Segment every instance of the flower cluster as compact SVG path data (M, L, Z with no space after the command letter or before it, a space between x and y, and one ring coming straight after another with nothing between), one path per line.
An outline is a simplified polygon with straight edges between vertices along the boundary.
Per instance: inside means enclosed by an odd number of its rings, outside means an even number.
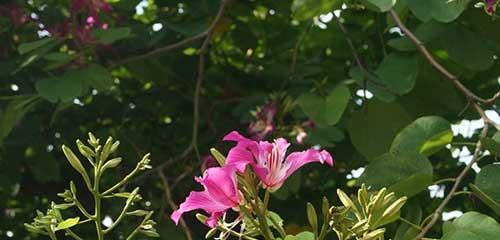
M283 138L276 139L272 142L251 140L234 131L224 137L224 141L232 141L237 143L229 152L223 167L213 167L206 170L202 176L195 179L204 187L203 191L192 191L186 199L172 215L172 220L177 223L185 212L200 209L210 214L210 217L206 219L205 224L212 228L216 227L220 219L229 208L238 211L245 209L253 212L252 203L244 202L246 200L258 198L258 185L266 189L266 194L275 191L281 187L287 178L305 164L315 162L325 163L332 166L333 160L330 154L324 150L309 149L304 151L286 154L290 144ZM257 186L253 186L251 180L254 175L258 180ZM250 204L250 209L246 208Z
M484 0L485 6L484 6L487 13L491 15L493 15L496 9L497 3L498 0Z
M72 34L78 43L85 44L94 43L95 39L92 33L92 30L97 27L104 29L108 28L108 23L102 23L100 16L101 13L111 13L112 9L110 4L103 0L72 0L70 8L70 16L62 23L49 27L48 31L52 34L59 37L65 37Z

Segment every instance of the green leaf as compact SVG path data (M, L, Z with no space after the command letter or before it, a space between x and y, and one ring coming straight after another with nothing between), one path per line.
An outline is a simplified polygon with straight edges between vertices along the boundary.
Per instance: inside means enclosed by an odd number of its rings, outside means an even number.
M453 116L464 108L464 103L462 95L459 94L453 83L443 78L442 74L436 70L421 56L418 63L419 69L416 84L411 92L398 99L398 102L403 105L408 112L412 112L415 116L437 115L440 116Z
M18 48L18 52L22 55L39 48L53 41L53 38L44 38L36 41L25 43L20 44Z
M418 201L414 201L406 204L403 208L401 212L402 217L407 220L415 224L416 225L420 225L422 218L422 208L418 205ZM394 240L412 240L419 234L419 230L407 224L408 223L401 222L397 230L395 235Z
M433 21L428 22L420 25L414 33L428 48L433 55L440 61L454 64L458 64L472 71L483 71L488 69L494 65L494 52L492 48L489 44L485 44L483 39L480 35L457 23L444 24ZM388 45L402 51L409 51L416 50L415 46L406 36L389 41Z
M302 95L297 99L298 103L307 116L314 120L317 125L321 126L335 125L339 121L343 114L346 108L350 98L350 92L348 88L344 85L339 85L332 90L326 98L323 98L319 96L307 93Z
M104 90L108 88L112 85L112 78L109 72L102 66L95 64L90 64L87 68L76 70L71 70L66 72L62 75L44 79L42 79L36 82L35 87L39 94L46 99L52 102L56 102L59 100L63 102L68 102L88 91L89 87L93 87L99 90Z
M364 0L367 4L370 7L374 7L377 11L384 12L388 11L389 10L396 4L396 0Z
M92 87L100 91L109 89L112 85L113 83L113 79L110 73L107 69L100 65L96 64L90 64L87 68L82 71L81 74L85 76L86 80L84 80L84 90L89 87Z
M284 240L314 240L314 234L311 232L303 232L294 236L290 235L286 236Z
M44 69L46 70L50 70L55 69L69 63L70 62L78 55L76 54L69 54L65 52L52 52L54 53L50 53L43 56L44 59L51 61Z
M52 102L57 102L59 99L63 102L68 102L81 95L83 91L82 80L77 75L73 75L78 78L74 79L68 75L64 75L59 77L52 77L43 79L36 82L35 87L39 94L44 98Z
M446 120L437 116L426 116L418 119L403 129L395 138L391 146L391 152L408 151L412 151L420 153L425 156L430 156L443 148L453 140L453 134L450 123Z
M316 16L330 12L338 8L342 5L343 1L341 0L294 0L292 4L292 9L293 17L298 20L305 20L310 19Z
M393 92L400 94L404 94L410 92L414 86L417 75L417 62L415 56L392 53L386 56L375 72L381 82L389 89Z
M39 97L26 96L28 97L20 97L15 99L8 103L4 112L5 113L0 113L0 146L3 141L10 133L13 129L23 118L39 101Z
M461 13L465 10L470 0L457 0L453 1L445 0L407 0L407 4L410 10L414 13L416 17L422 21L426 22L432 19L442 22L450 22L454 20L459 17Z
M352 142L356 149L369 160L387 152L389 149L394 138L398 132L411 122L411 118L406 111L398 103L384 103L377 101L370 101L366 108L354 112L348 122L348 131Z
M500 132L496 132L493 136L492 138L486 138L482 140L484 148L485 149L489 151L493 154L500 154Z
M469 184L470 187L474 193L479 199L493 210L496 214L500 215L500 203L499 203L492 199L492 198L482 191L475 185L471 183L472 184Z
M496 213L500 215L500 187L497 185L500 181L500 165L496 164L491 164L482 168L476 177L474 184L477 188L474 192L477 194L480 199L493 209Z
M76 217L74 218L69 218L59 223L58 224L56 228L57 230L61 230L70 228L78 224L79 222L80 217Z
M466 212L466 213L452 222L445 225L447 227L443 227L443 236L440 240L497 240L500 235L500 224L490 217L477 212Z
M358 184L365 183L375 189L380 189L384 187L388 187L388 191L393 191L399 196L405 196L410 197L426 189L428 185L432 184L433 168L430 162L426 157L414 152L400 152L398 153L387 153L371 161L363 174L357 181Z
M94 37L96 38L97 42L104 44L110 44L116 41L127 38L131 36L131 29L127 27L120 27L122 28L118 28L102 29L95 29L93 32Z
M357 67L352 67L349 72L349 76L355 80L358 85L363 89L366 85L366 89L372 93L376 98L384 102L388 103L392 102L396 99L396 95L388 89L388 87L380 80L374 75L370 73L366 73L363 79L360 69Z
M305 140L305 142L311 145L315 145L317 144L323 147L328 147L336 145L334 144L344 140L344 134L339 128L332 126L331 127L327 127L323 128L319 127L314 128L307 136Z

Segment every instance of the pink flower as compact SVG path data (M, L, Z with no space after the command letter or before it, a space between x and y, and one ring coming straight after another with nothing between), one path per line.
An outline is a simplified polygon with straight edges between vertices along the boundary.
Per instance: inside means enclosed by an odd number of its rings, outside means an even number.
M243 172L247 164L251 166L260 180L269 191L275 191L281 187L285 180L301 167L308 163L315 162L326 163L333 167L333 160L330 154L326 150L321 151L313 149L309 149L301 152L293 152L286 156L286 152L290 144L284 138L275 139L273 143L265 141L253 141L244 137L237 132L233 131L224 137L224 141L234 141L238 144L228 152L226 166L234 166L238 171Z
M88 12L91 16L96 17L100 11L108 12L108 13L112 11L112 8L110 4L109 4L104 0L73 0L71 4L71 11L72 13L76 13L83 10Z
M207 169L204 173L204 176L195 178L196 181L203 185L205 191L198 192L192 191L186 199L180 206L179 209L173 212L171 219L177 224L183 213L198 209L202 209L211 215L206 224L210 227L214 228L217 224L217 219L223 215L228 209L237 207L239 204L241 199L236 180L236 169L229 167L220 168L220 167Z
M272 102L267 102L269 103L264 104L261 109L257 112L256 117L257 117L256 121L251 122L248 128L248 132L253 136L251 138L255 140L262 140L270 133L275 130L274 129L273 121L277 111L276 103Z
M484 0L485 2L485 8L487 13L491 15L491 13L492 15L495 11L497 0Z
M28 16L24 14L23 9L19 8L15 1L11 1L6 7L2 6L0 6L0 13L1 15L10 17L11 20L14 25L14 26L18 27L24 24L29 20Z

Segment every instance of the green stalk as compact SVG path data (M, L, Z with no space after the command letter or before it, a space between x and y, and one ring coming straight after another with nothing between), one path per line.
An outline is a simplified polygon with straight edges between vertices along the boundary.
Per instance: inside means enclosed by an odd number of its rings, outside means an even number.
M53 240L57 240L57 238L54 232L50 230L48 232L49 237Z
M153 211L152 211L146 215L142 221L133 231L126 239L127 240L132 240L139 231L141 227L145 222L146 224L146 221L150 219L153 213Z
M255 210L259 224L259 227L261 232L263 236L266 240L273 240L275 239L267 223L266 210L267 207L265 205L263 210L260 209L260 205L263 201L259 198L258 193L251 175L247 172L245 172L242 179L244 185L249 187L249 194L253 195L252 198L256 199L256 203L254 205L251 201L249 202ZM269 201L269 196L267 196L267 201ZM266 191L266 195L268 195L268 191Z
M98 240L103 240L104 238L104 232L102 228L101 221L101 196L99 192L100 168L101 170L102 162L99 162L96 168L94 168L94 184L92 193L94 198L95 204L95 215L93 220L94 220L96 228Z

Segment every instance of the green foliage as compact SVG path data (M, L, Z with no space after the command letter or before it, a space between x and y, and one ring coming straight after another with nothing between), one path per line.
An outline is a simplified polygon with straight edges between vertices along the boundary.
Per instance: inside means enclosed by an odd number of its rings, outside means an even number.
M406 196L411 197L423 190L432 183L433 175L433 167L429 160L425 157L417 153L411 152L405 152L401 151L396 153L386 153L372 160L358 181L362 183L366 183L376 189L380 189L387 186L389 190L394 192L399 196Z
M500 176L498 172L500 168L500 165L491 164L482 168L481 172L476 176L475 180L474 185L470 184L472 189L482 201L490 207L494 211L498 214L500 214L500 191L496 183L500 180Z
M388 224L384 233L386 239L406 240L415 238L444 199L430 196L428 186L436 184L448 194L464 167L464 163L474 152L479 139L483 148L474 167L478 173L469 170L458 185L457 192L442 211L460 210L466 214L452 222L438 222L424 237L436 239L496 239L500 209L498 158L500 153L500 134L492 124L486 136L481 136L475 103L493 119L500 105L498 98L486 103L466 96L463 90L433 66L407 34L400 34L390 11L394 9L409 30L413 32L434 59L468 90L484 100L498 93L500 42L498 12L485 12L483 0L349 0L230 1L218 19L221 1L209 0L175 1L108 1L112 10L97 9L93 25L87 22L92 10L86 7L75 12L70 1L39 0L35 1L7 0L0 4L0 210L0 238L13 233L12 239L37 239L40 235L26 232L22 223L34 218L44 223L50 218L63 225L51 225L61 239L68 230L93 238L95 231L69 202L53 204L56 189L64 189L72 178L84 206L94 206L92 195L85 190L94 178L85 148L71 150L77 161L67 165L62 159L71 152L60 148L94 128L102 136L111 135L121 139L121 159L111 155L103 166L102 186L111 186L125 177L147 150L155 154L150 165L164 169L171 192L169 199L156 171L140 171L130 183L141 187L141 194L150 200L137 202L118 227L106 235L111 239L121 239L133 231L145 213L134 209L154 211L150 218L155 220L162 239L187 240L186 234L169 220L173 202L179 204L211 161L200 161L212 153L219 162L225 162L223 155L212 151L213 147L224 150L233 145L219 140L228 132L237 129L246 136L255 135L248 130L253 125L269 127L265 140L285 136L298 151L318 145L332 153L336 163L332 171L309 165L292 176L281 189L271 195L271 204L281 215L287 239L315 239L307 217L306 206L309 201L315 208L320 233L323 220L319 210L319 196L328 196L334 205L340 203L335 190L341 189L356 202L358 188L364 183L372 192L385 188L408 200L400 215L418 228L398 220ZM131 192L124 190L111 201L102 201L106 216L119 216ZM204 239L206 228L187 213L184 218L194 239ZM267 103L276 103L276 112L269 121L257 113ZM472 120L468 134L457 134L458 124L467 125L463 120ZM210 39L202 51L207 32L217 18ZM81 0L90 6L103 1ZM145 235L155 235L148 230L141 229ZM332 231L324 239L335 238Z
M445 119L435 116L426 116L418 119L403 129L395 138L391 146L391 152L416 152L426 156L430 156L443 148L453 140L453 134L450 125Z
M432 19L442 22L450 22L454 20L459 17L461 13L465 10L470 1L468 0L458 0L454 1L440 0L407 0L408 8L414 13L416 17L422 21L426 22Z
M490 217L476 212L467 212L462 216L458 218L452 222L447 222L443 227L443 236L440 240L464 240L468 239L489 240L497 239L500 234L500 224Z
M307 93L300 96L297 100L299 104L308 117L315 121L314 122L320 126L334 125L339 121L346 108L350 98L350 92L348 88L344 85L340 85L334 88L325 98L311 94Z

